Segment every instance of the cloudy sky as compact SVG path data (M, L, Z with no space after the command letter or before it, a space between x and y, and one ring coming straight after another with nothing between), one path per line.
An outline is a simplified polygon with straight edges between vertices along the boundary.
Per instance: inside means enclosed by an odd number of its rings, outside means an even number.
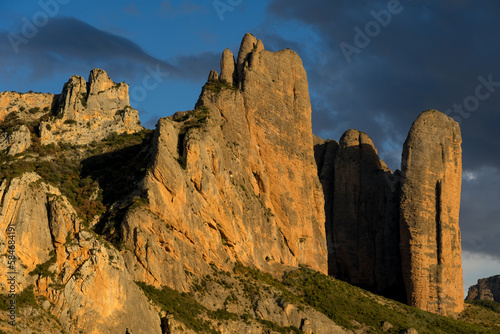
M400 167L401 146L412 124L421 111L433 108L447 113L461 123L463 142L463 184L461 218L464 272L464 285L468 287L480 278L500 273L500 205L500 138L497 134L500 118L500 2L492 0L475 1L463 0L421 1L415 0L366 1L230 0L147 1L127 0L115 1L42 0L26 2L2 2L0 14L0 91L34 91L59 93L64 83L73 73L86 77L91 69L97 67L105 69L113 80L130 83L131 105L138 109L144 125L152 129L158 118L193 108L210 69L219 69L220 54L226 46L236 53L244 33L251 32L263 41L268 51L290 48L300 53L308 74L313 110L313 132L321 137L338 140L345 130L354 128L367 132L372 138L381 156L393 170Z

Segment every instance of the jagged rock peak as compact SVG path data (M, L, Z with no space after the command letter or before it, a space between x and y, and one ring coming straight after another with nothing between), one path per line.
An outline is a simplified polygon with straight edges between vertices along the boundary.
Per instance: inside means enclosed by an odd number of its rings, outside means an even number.
M219 75L217 71L213 70L211 70L208 77L208 81L215 81L219 80Z
M88 81L89 89L88 88L89 94L96 94L99 92L104 91L118 85L118 86L124 83L116 84L108 75L105 71L101 69L95 68L90 73Z
M461 188L461 137L459 125L451 118L436 110L429 110L423 112L413 124L403 147L402 162L402 178L400 204L401 249L403 272L409 304L418 308L443 315L454 316L463 310L463 290L461 256L461 242L459 224L460 194Z
M240 83L243 79L243 74L245 65L248 60L249 56L252 52L260 52L264 50L264 46L261 40L257 40L255 36L247 32L243 38L240 47L236 63L236 71L237 71L236 75Z
M72 76L65 84L58 100L58 109L55 118L41 123L40 130L41 144L47 144L61 142L67 142L73 144L83 144L102 139L113 133L133 133L143 129L139 120L138 111L129 106L128 84L124 83L117 83L113 82L103 69L92 69L87 83L83 77L76 75Z
M60 96L60 105L62 108L57 112L65 114L68 119L73 119L76 112L81 112L85 107L87 96L87 84L84 78L78 75L74 75L65 83L62 92Z
M240 48L238 53L237 62L236 61L238 73L241 73L243 66L244 68L244 63L248 55L249 54L253 51L256 46L257 42L257 40L255 36L249 33L247 33L243 38L241 43Z

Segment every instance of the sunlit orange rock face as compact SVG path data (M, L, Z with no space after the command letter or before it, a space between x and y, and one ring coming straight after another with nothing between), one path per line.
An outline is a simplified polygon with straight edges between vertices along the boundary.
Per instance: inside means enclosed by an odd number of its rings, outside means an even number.
M306 72L298 55L290 50L275 52L266 51L261 41L249 33L244 37L236 62L230 50L224 51L221 63L221 77L213 70L194 110L159 120L152 150L153 162L143 182L143 195L148 203L130 210L126 216L122 231L130 262L137 279L154 284L164 284L187 290L187 273L203 273L211 262L221 268L229 269L237 260L268 272L278 273L288 266L302 265L327 273L327 257L324 227L324 203L314 159L311 125L311 110Z
M435 110L430 110L421 114L412 126L404 146L402 160L402 179L400 207L402 264L408 300L409 304L434 313L454 316L463 310L463 288L461 258L461 240L459 226L459 217L461 182L461 137L459 125L449 117Z

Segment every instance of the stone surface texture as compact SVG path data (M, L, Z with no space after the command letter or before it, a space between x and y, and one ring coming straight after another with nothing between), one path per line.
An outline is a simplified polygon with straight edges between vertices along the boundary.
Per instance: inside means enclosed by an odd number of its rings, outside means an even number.
M408 304L430 312L451 316L456 315L463 310L463 288L461 258L461 241L459 225L459 216L462 166L461 149L461 135L459 125L451 118L435 110L429 110L422 113L413 124L404 145L402 157L402 179L400 205L401 239L401 250L403 271L408 300Z
M135 208L127 214L122 231L127 248L134 249L128 255L134 268L135 278L149 283L170 285L182 290L188 289L186 272L204 272L210 263L227 270L237 261L256 267L266 272L278 273L288 266L302 265L327 273L327 258L324 225L323 200L313 155L313 139L311 131L311 112L306 74L299 56L291 50L253 52L253 46L245 44L256 39L247 35L244 39L239 58L246 59L241 67L243 80L236 83L241 89L227 86L226 82L207 82L194 111L162 119L158 123L152 151L153 163L143 182L143 191L148 204Z
M126 328L132 329L134 333L160 333L160 321L156 311L152 308L127 271L121 254L98 239L94 233L87 231L81 224L74 209L65 197L57 189L41 181L40 177L34 173L26 173L9 181L4 179L0 186L1 209L0 214L0 231L7 231L8 225L15 226L15 240L17 260L16 267L18 292L33 284L36 295L45 297L49 302L47 310L59 319L64 329L70 333L125 333ZM8 266L6 257L0 257L1 272L0 290L5 291L7 284L7 276ZM0 236L0 247L2 254L6 254L10 238L3 232ZM48 275L31 273L39 266L44 264L54 274Z

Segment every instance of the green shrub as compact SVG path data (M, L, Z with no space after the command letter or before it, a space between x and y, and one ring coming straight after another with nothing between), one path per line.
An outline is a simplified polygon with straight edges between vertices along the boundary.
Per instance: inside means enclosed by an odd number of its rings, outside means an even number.
M484 308L489 309L497 313L500 313L500 303L494 301L486 300L475 300L471 301L466 301L466 303L473 305L479 306Z
M218 93L223 90L226 89L233 90L237 90L236 86L231 85L225 81L221 80L215 81L209 81L203 86L203 90L209 90Z
M49 277L54 278L55 274L49 270L50 266L56 262L56 257L55 253L54 253L49 260L41 264L37 264L35 269L30 272L29 271L29 275L34 276L36 275L44 277Z

